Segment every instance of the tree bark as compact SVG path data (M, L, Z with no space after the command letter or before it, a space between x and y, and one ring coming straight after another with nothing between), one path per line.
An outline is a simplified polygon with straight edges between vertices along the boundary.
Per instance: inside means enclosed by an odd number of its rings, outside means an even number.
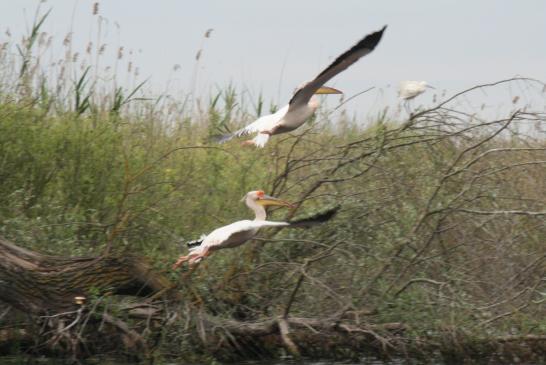
M173 286L167 278L152 271L150 266L144 259L133 256L77 257L65 257L45 255L19 247L4 239L0 238L0 300L26 313L37 315L56 313L78 309L75 297L81 296L86 297L92 294L101 294L108 293L138 296L146 296L169 288Z

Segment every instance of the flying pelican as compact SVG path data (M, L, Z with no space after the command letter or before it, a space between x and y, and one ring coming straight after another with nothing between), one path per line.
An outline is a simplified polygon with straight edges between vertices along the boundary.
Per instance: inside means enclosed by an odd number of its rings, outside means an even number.
M423 93L426 91L426 88L430 88L435 89L431 86L425 81L401 81L399 87L399 97L405 101L410 100Z
M283 206L292 208L293 205L283 200L266 195L262 190L248 192L243 199L247 206L255 212L255 220L242 220L216 229L207 235L202 236L199 240L188 242L188 246L196 246L191 248L189 254L185 256L180 256L176 263L173 265L173 269L180 267L184 262L189 261L190 269L213 252L220 249L233 248L241 245L253 238L260 228L269 227L307 227L330 220L340 207L333 208L309 218L299 220L290 222L275 222L266 220L266 206Z
M347 51L341 55L329 66L320 73L314 80L302 84L296 89L292 98L288 104L273 114L262 116L252 123L241 129L231 134L224 135L218 138L218 142L223 143L235 137L239 137L256 133L258 134L252 139L242 143L246 145L253 145L257 147L264 147L267 142L272 135L289 132L301 126L308 118L314 114L319 105L319 101L315 94L340 94L343 92L323 85L338 74L343 71L356 62L362 57L373 51L379 42L386 27L385 25L381 30L368 35Z
M250 239L263 227L288 226L288 222L278 222L266 221L266 213L265 206L275 205L280 206L292 207L291 203L266 195L262 190L248 192L243 199L247 206L255 212L255 220L242 220L216 229L209 234L203 237L200 245L192 248L187 256L180 256L176 263L172 266L174 270L188 260L190 267L204 258L208 256L214 251L219 249L236 247L243 244Z

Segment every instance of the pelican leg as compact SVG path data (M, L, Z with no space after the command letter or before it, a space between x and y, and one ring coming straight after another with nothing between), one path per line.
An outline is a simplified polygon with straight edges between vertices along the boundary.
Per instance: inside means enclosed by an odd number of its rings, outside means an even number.
M176 269L182 265L182 264L190 259L189 255L187 256L180 256L177 261L173 264L172 268L173 270Z
M180 256L176 262L177 263L173 264L172 269L176 269L181 266L184 262L189 261L190 261L190 265L195 259L194 259L197 255L195 254L190 254L186 256Z
M184 258L186 262L187 260L188 262L188 271L184 272L181 277L185 280L189 279L193 273L197 268L199 266L200 260L200 255L192 254L191 254L187 256L182 256L181 259Z
M254 141L251 139L249 140L244 141L240 144L243 146L251 146L255 145Z
M189 263L190 269L193 265L197 265L203 258L205 258L210 255L211 252L209 248L207 246L202 252L202 253L195 255L189 259Z
M210 255L212 251L209 250L209 248L205 248L202 253L195 255L194 256L189 258L189 263L190 273L194 271L202 260Z

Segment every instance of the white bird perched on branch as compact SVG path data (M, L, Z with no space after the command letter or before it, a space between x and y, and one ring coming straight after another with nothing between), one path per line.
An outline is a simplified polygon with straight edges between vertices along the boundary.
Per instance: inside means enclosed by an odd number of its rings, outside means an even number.
M234 138L256 133L258 134L252 139L243 143L263 148L272 135L289 132L301 126L308 118L314 114L320 103L314 94L339 94L343 92L330 87L324 86L324 84L356 62L362 57L373 51L381 39L383 33L386 28L386 26L379 31L369 34L350 49L341 55L329 66L318 75L314 80L305 83L296 89L294 94L288 105L285 106L273 114L263 116L247 126L231 134L223 135L218 138L218 142L222 143Z
M410 101L419 95L425 92L426 88L430 88L435 89L431 86L425 81L401 81L399 87L399 97L404 100L404 105L406 112L410 115L412 114L409 105Z
M242 220L216 229L207 235L202 236L200 239L188 243L188 246L196 246L191 248L189 254L185 256L181 256L173 266L173 270L179 267L188 260L190 268L215 251L221 249L237 247L243 244L254 237L260 228L269 227L307 227L330 220L340 207L333 208L312 217L290 222L275 222L266 220L266 206L279 206L294 207L288 202L266 195L262 190L248 192L243 199L248 207L255 212L255 220Z
M404 100L410 100L421 94L425 92L427 87L435 89L431 86L425 81L401 81L399 87L399 97Z

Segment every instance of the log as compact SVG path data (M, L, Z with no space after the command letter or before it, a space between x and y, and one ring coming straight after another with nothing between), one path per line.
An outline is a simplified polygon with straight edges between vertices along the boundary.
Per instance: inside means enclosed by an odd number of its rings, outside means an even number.
M75 297L88 297L93 294L101 295L107 293L137 296L148 296L173 287L172 283L164 276L153 272L150 265L145 259L134 256L113 255L93 257L66 257L46 255L19 247L5 239L0 238L0 301L10 305L19 310L32 315L44 315L76 310L79 306Z
M295 357L330 357L334 352L348 350L348 353L358 354L368 351L376 354L403 353L404 349L403 337L407 327L403 323L395 322L391 323L358 325L333 318L319 318L275 317L253 322L221 318L204 315L202 324L206 331L205 335L200 336L202 341L210 348L221 349L216 343L224 343L224 352L217 351L216 355L223 360L232 361L253 356L244 349L250 349L254 352L267 351L282 347L290 354ZM229 334L230 341L220 340L225 334Z
M394 333L399 333L404 332L407 328L405 324L397 322L378 324L370 324L360 327L350 323L346 323L330 318L318 319L320 318L309 318L289 317L284 320L291 328L305 330L312 332L335 333L346 333L359 332L386 331ZM207 315L206 319L210 328L216 328L218 327L227 329L232 334L258 337L263 336L280 333L278 318L272 318L261 321L251 322L244 322L228 319L220 319Z

